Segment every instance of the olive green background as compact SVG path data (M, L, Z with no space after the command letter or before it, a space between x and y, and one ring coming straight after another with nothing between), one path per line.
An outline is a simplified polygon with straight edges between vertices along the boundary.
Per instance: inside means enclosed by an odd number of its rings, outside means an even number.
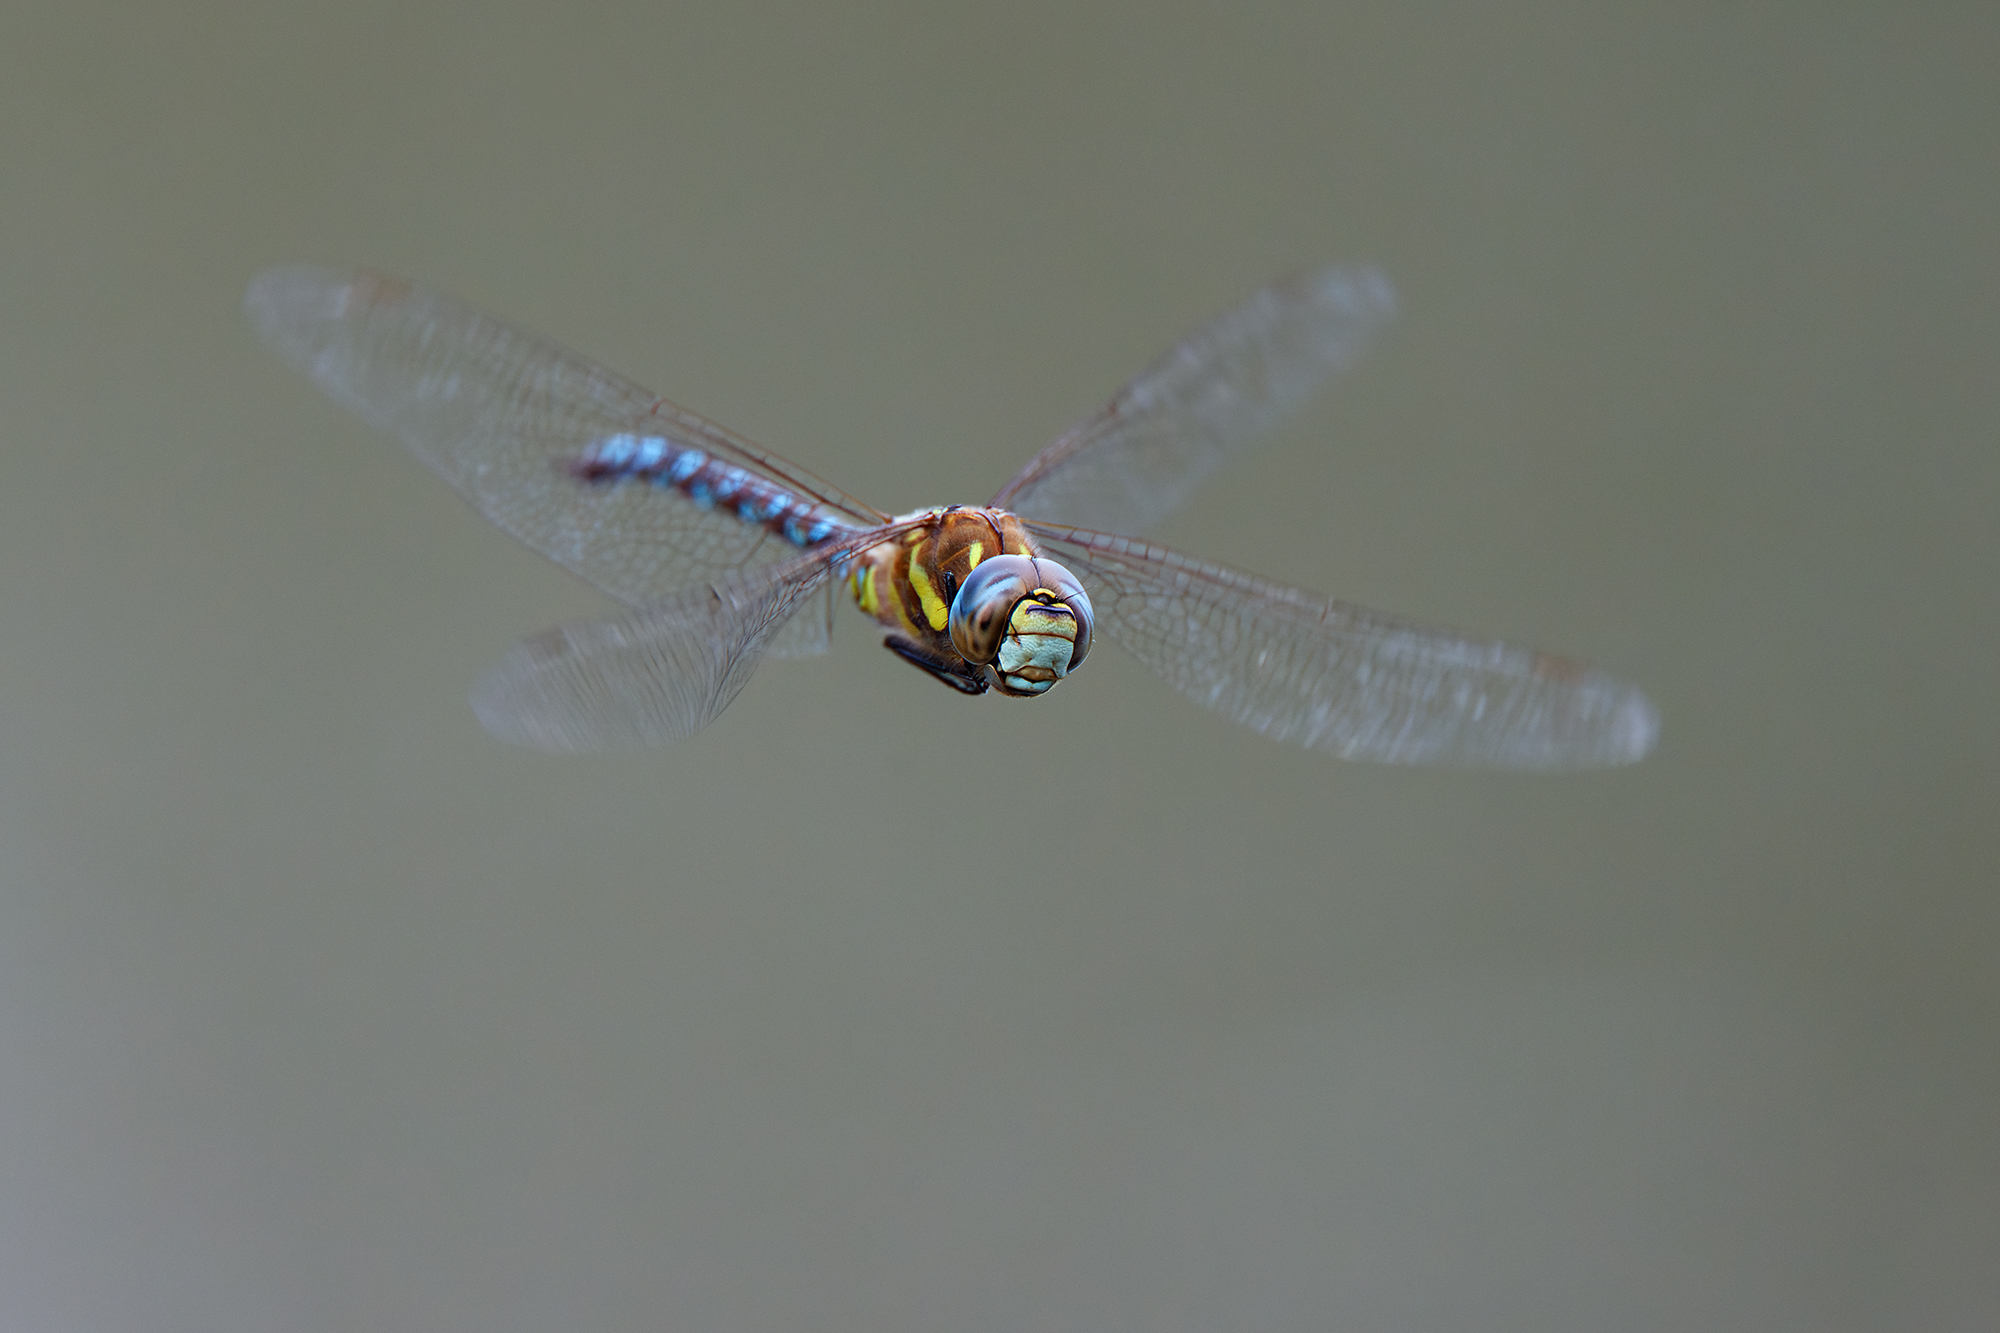
M524 5L131 4L10 6L0 36L0 1326L25 1330L1978 1330L2000 1312L2000 782L2000 446L2000 11L1989 5ZM768 665L718 724L685 746L638 757L551 759L489 740L464 702L476 673L518 635L607 609L261 350L236 311L253 273L291 259L369 264L441 287L558 337L888 509L977 500L1181 333L1277 274L1326 259L1381 263L1403 311L1370 360L1158 534L1177 547L1366 604L1567 651L1643 684L1664 714L1659 752L1634 770L1547 778L1356 767L1276 746L1193 708L1110 647L1046 701L961 700L890 658L850 612L826 660Z

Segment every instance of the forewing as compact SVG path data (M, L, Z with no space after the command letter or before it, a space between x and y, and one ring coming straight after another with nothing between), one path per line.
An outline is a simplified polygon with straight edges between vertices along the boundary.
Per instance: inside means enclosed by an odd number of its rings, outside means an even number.
M474 710L487 729L500 738L550 751L575 752L662 744L690 737L718 716L734 698L795 613L815 614L818 595L833 578L838 558L816 552L784 565L769 566L679 593L624 616L550 630L518 643L482 676L473 695Z
M1210 322L1133 380L1105 408L1048 446L993 499L993 506L1051 522L1106 531L1139 532L1169 513L1246 444L1301 404L1329 373L1353 361L1394 308L1394 294L1385 276L1373 268L1320 269L1261 290L1242 305Z
M727 461L814 502L849 526L872 527L884 517L781 459L548 341L426 289L371 273L292 266L268 271L251 283L244 310L265 342L341 404L399 439L494 523L623 602L638 605L702 580L796 554L796 549L725 508L702 509L676 490L638 483L595 485L578 480L565 467L594 443L622 433L661 436Z
M1130 539L1029 522L1038 546L1083 578L1093 603L1096 630L1135 654L1180 693L1268 736L1352 758L1394 763L1537 769L1603 766L1634 762L1649 751L1658 733L1657 713L1637 689L1600 673L1520 646L1472 640L1331 601Z

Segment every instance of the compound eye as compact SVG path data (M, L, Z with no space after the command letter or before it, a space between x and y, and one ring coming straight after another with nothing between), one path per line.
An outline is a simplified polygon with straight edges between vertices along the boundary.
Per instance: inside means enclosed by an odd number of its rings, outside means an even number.
M953 601L947 624L953 646L967 662L987 669L987 679L1003 693L1030 697L1045 692L1084 660L1090 645L1093 617L1090 600L1076 577L1052 560L1003 554L975 567Z
M988 665L996 659L1014 606L1036 586L1035 560L1025 556L1001 555L985 560L971 571L954 597L948 618L948 633L954 647L965 660L974 665Z
M1072 670L1083 662L1090 646L1094 621L1092 604L1080 581L1064 567L1050 560L1037 560L1043 586L1054 592L1056 596L1071 612L1075 627L1072 653L1066 667Z

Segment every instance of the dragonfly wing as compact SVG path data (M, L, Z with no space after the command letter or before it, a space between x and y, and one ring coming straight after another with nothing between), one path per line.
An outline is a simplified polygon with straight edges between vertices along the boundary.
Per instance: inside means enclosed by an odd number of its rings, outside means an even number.
M635 480L613 485L582 482L568 470L593 445L620 434L662 438L741 468L814 505L839 527L874 527L884 517L794 466L569 351L438 293L371 273L294 267L269 270L253 282L245 298L246 313L264 341L341 404L397 438L499 526L621 601L639 605L696 582L797 554L796 548L723 506L704 510L678 491Z
M1567 661L1514 645L1471 640L1328 600L1133 540L1029 521L1036 543L1083 578L1092 599L1097 630L1127 648L1184 695L1268 736L1352 758L1394 763L1546 769L1633 763L1650 751L1658 730L1657 712L1636 688Z
M834 609L835 584L830 580L821 591L801 601L793 614L772 636L764 651L766 657L783 660L793 660L822 655L829 651Z
M1260 291L1245 303L1201 328L1126 386L1107 406L1044 449L993 499L994 506L1051 522L1108 531L1139 532L1171 511L1248 442L1300 405L1329 373L1353 361L1394 309L1394 294L1385 276L1375 269L1333 267L1307 273Z
M627 615L551 630L520 642L483 675L473 695L474 710L488 730L503 739L549 751L576 752L661 744L688 738L718 716L738 693L796 611L813 615L815 597L833 578L838 558L818 553L683 591Z

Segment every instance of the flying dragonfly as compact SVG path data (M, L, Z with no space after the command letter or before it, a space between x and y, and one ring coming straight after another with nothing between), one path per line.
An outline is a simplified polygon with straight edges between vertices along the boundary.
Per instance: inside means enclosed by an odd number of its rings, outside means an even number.
M1185 696L1273 739L1376 762L1545 769L1623 764L1643 758L1657 737L1657 712L1636 688L1557 656L1417 625L1188 556L1133 536L1180 505L1220 467L1357 355L1394 308L1388 280L1372 268L1325 268L1272 285L1198 330L1133 380L1109 404L1046 447L984 505L932 507L892 516L568 350L429 289L374 273L298 266L269 270L250 284L244 309L264 342L342 405L398 439L493 522L631 608L619 617L548 631L517 644L477 684L476 715L496 736L549 750L576 751L686 739L722 713L763 657L802 657L827 651L834 595L841 590L883 627L888 650L958 692L1034 699L1079 670L1099 637L1117 643Z

